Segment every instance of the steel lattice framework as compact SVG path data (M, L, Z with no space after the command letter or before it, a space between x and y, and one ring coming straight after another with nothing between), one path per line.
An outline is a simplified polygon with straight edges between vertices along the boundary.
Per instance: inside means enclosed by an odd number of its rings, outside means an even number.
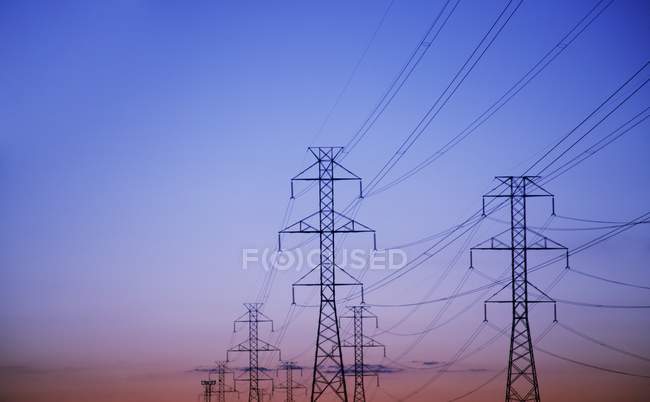
M217 392L216 390L217 398L217 402L226 402L226 394L229 393L237 392L234 387L227 385L226 378L226 374L232 374L233 372L227 369L227 365L226 362L220 361L216 362L217 384Z
M319 210L311 215L281 230L279 236L283 233L310 233L319 235L320 245L320 263L305 274L293 285L292 290L297 286L318 286L320 290L320 307L312 383L311 400L315 401L328 395L334 396L336 400L348 401L341 345L336 299L336 286L361 286L361 283L335 263L335 233L354 233L369 232L374 234L374 230L336 211L334 207L334 182L341 180L351 180L359 182L360 196L362 196L361 179L338 163L336 159L341 153L343 147L310 147L309 150L317 160L291 180L291 197L294 198L294 181L317 181L319 190ZM308 284L305 280L318 269L318 282ZM345 282L337 282L336 277L337 272L341 272L350 280Z
M343 347L352 347L354 351L354 374L354 402L366 402L364 378L368 376L375 376L377 380L377 386L379 382L377 372L367 371L364 359L364 349L378 347L383 348L384 358L386 354L385 346L364 333L364 320L369 319L374 319L376 328L378 328L378 317L368 311L369 307L364 305L347 306L352 313L352 316L343 316L340 318L348 318L353 320L353 332L352 339L344 340Z
M246 352L249 356L249 364L246 377L235 378L235 386L238 381L245 381L249 383L249 402L257 402L262 401L263 391L260 387L259 381L274 381L267 375L260 371L258 356L259 352L280 352L280 350L266 341L259 339L259 323L271 323L273 331L273 321L260 311L262 303L243 303L247 311L241 317L234 321L233 329L236 333L237 323L244 323L248 324L248 339L235 346L227 351L227 361L229 361L229 354L232 352Z
M294 390L298 389L302 389L306 391L306 387L302 384L293 380L293 372L296 370L300 370L302 374L302 368L297 366L295 362L290 361L286 361L281 363L279 370L285 371L285 382L278 385L275 389L285 390L285 402L294 402Z
M203 387L202 397L204 402L211 402L212 398L212 396L215 392L214 389L214 385L215 387L217 381L215 380L207 379L209 380L201 380L201 384Z
M563 250L566 254L568 269L568 249L560 244L527 227L526 200L533 197L552 197L553 216L555 212L553 195L537 184L539 176L497 176L498 186L483 197L483 212L485 216L486 198L508 198L510 205L510 228L494 237L472 248L472 250L505 250L511 252L511 281L485 301L485 318L487 322L487 303L512 303L512 320L506 393L505 402L541 401L529 324L529 303L552 303L554 307L554 319L557 320L556 302L528 280L527 261L527 253L531 250ZM507 287L511 287L511 300L497 300L496 296ZM538 293L538 297L534 299L529 298L529 287Z

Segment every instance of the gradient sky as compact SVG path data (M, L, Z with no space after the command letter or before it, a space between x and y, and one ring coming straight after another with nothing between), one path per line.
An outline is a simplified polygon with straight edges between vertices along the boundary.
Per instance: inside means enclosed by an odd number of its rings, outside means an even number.
M225 348L245 334L232 335L232 321L243 312L242 302L254 300L266 274L259 269L242 270L242 248L273 248L289 195L289 179L309 163L308 145L341 145L349 140L400 68L444 2L396 0L347 89L319 134L319 130L388 6L388 1L282 2L224 1L188 3L136 0L106 2L0 1L0 166L2 230L0 234L0 402L81 401L194 401L199 391L200 368L225 358ZM514 174L579 122L649 58L650 52L650 7L647 1L616 0L584 34L513 100L470 137L412 179L364 202L357 219L377 230L380 249L416 240L454 225L476 208L495 175ZM552 46L596 3L592 0L525 2L449 104L389 176L406 171L443 144L494 101ZM386 113L345 161L345 166L369 180L416 124L506 2L463 0L449 23ZM559 215L624 222L648 211L650 204L649 126L647 121L598 154L545 187L555 194ZM537 354L542 394L549 401L643 401L650 390L650 381L598 372ZM478 303L453 322L431 333L399 363L418 367L382 375L382 389L369 386L377 401L392 401L422 384L433 373L422 361L447 361L482 320L482 303ZM620 280L649 286L650 228L639 226L572 259L574 268ZM560 321L602 340L649 357L647 310L609 310L560 305ZM481 384L507 364L507 339L503 339L460 365L409 401L447 400ZM557 327L542 341L545 348L583 361L649 376L650 364L603 349ZM372 304L420 301L462 246L459 241L424 266L367 298ZM650 304L650 292L608 284L569 273L551 293L558 298L609 304ZM306 307L291 325L282 344L283 354L309 366L317 311ZM280 325L290 305L290 284L300 276L294 271L278 273L264 311ZM650 92L646 87L590 137L591 143L648 105ZM420 331L442 307L436 303L422 308L394 331ZM450 294L467 269L467 251L431 298ZM548 232L563 244L573 248L599 235L598 231ZM413 338L384 334L378 338L387 345L389 357L399 357ZM466 400L489 401L502 399L505 376ZM507 266L507 259L480 255L477 265L495 277ZM383 328L391 328L408 309L374 308ZM532 315L534 336L552 321L551 308L539 307ZM313 193L296 201L291 221L316 209L316 200ZM563 268L559 263L531 276L535 282L546 286ZM499 223L487 221L475 235L474 243L504 229ZM490 317L496 325L508 325L508 308L492 305ZM548 204L534 203L533 223L540 227L549 213ZM369 361L397 370L400 366L369 351ZM472 301L460 298L443 317L451 317ZM588 225L555 218L550 227L583 227ZM353 192L340 190L336 205L345 206ZM465 286L468 290L486 282L473 275ZM378 271L364 276L369 284L387 274ZM345 245L369 247L369 238L360 238ZM427 246L423 244L406 250L413 257ZM486 328L476 344L495 334ZM299 300L309 304L309 292L300 292ZM233 366L246 364L242 356Z

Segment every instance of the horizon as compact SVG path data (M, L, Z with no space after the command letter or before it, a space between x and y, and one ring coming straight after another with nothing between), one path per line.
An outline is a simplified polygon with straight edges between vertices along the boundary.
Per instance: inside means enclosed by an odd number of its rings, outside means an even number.
M247 353L225 353L248 337L247 323L232 324L247 311L243 303L259 303L276 331L264 322L258 335L304 371L293 375L308 391L296 390L296 400L309 400L319 308L316 287L292 286L320 262L314 234L278 233L307 216L318 226L319 188L311 181L291 181L319 173L313 147L343 147L336 160L335 209L355 222L355 234L335 234L336 259L351 278L364 283L364 299L356 286L337 287L337 315L349 316L347 306L363 303L379 320L365 322L366 335L386 346L386 356L376 347L365 351L365 364L380 376L364 380L367 401L488 401L504 399L511 319L508 280L512 267L510 253L470 249L502 233L510 242L510 211L488 207L481 217L482 201L504 176L541 175L536 183L554 196L527 200L528 244L560 244L571 253L567 270L562 247L528 253L529 297L549 301L531 306L530 324L540 395L546 401L644 402L650 387L650 300L649 153L650 3L636 0L554 2L495 1L223 2L200 1L188 4L128 0L113 2L3 2L0 6L2 105L0 160L3 191L2 272L0 402L89 401L194 402L202 391L201 380L215 379L215 361L226 361L238 377L249 374ZM259 371L283 383L277 353L262 353ZM340 337L347 342L353 334L350 318L343 318ZM343 347L344 369L354 368L353 348ZM238 382L241 398L246 400L248 383ZM351 401L355 382L349 377L346 388ZM277 389L272 400L284 400L284 390ZM483 303L495 294L499 303Z

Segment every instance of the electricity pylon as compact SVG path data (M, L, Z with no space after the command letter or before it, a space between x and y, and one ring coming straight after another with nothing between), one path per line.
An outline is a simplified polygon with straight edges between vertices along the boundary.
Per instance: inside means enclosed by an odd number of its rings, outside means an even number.
M556 302L528 280L527 259L527 252L534 250L564 250L568 267L568 250L564 246L527 227L526 199L536 197L552 197L552 214L555 215L554 196L536 183L538 176L499 176L495 179L500 183L492 190L483 196L483 213L485 217L486 198L508 198L510 205L510 228L472 248L470 252L470 267L473 267L472 250L505 250L511 252L511 280L498 291L485 301L484 308L485 319L487 322L487 303L512 303L512 320L506 393L505 402L541 401L529 324L529 303L554 303L554 319L557 320ZM509 286L511 287L511 298L507 300L496 300L496 296ZM529 300L529 286L540 294L535 300Z
M279 349L267 342L259 339L258 332L259 323L270 323L273 331L273 321L259 311L263 303L243 303L248 311L234 321L233 328L236 333L238 323L247 323L249 329L248 338L239 344L227 351L227 361L229 361L229 354L232 352L247 352L249 355L249 366L247 371L248 375L244 378L235 378L235 387L238 381L245 381L249 383L249 402L257 402L262 401L263 391L259 385L259 381L270 381L273 385L273 379L259 370L258 352L276 352L281 353Z
M352 347L354 351L354 373L355 385L353 402L366 402L365 393L364 378L368 376L375 376L377 380L377 385L379 385L378 373L366 371L364 359L364 349L368 348L379 347L383 348L384 358L386 354L385 346L365 334L363 324L365 319L374 319L376 328L378 328L378 317L368 311L368 307L363 305L347 306L352 313L352 316L342 316L341 318L348 318L353 320L353 332L352 339L344 340L342 347Z
M219 361L216 362L217 384L217 392L216 390L217 398L217 402L226 402L226 394L229 393L237 392L234 387L227 385L226 380L226 374L233 374L233 372L227 369L227 362Z
M306 393L306 388L304 385L293 380L293 370L300 370L302 374L302 368L297 366L295 362L290 361L286 361L281 363L279 370L285 371L285 382L280 384L275 387L276 389L285 390L285 402L294 402L294 390L299 389L303 389Z
M203 391L202 395L203 399L203 402L211 402L212 398L212 396L214 393L214 387L216 384L216 380L209 379L207 380L201 380L201 384L203 387Z
M318 211L280 231L279 236L283 233L305 233L318 234L320 242L320 262L292 285L292 292L298 286L320 286L320 307L312 381L311 400L315 401L330 394L337 400L348 401L343 362L336 299L336 286L363 286L360 282L335 263L335 233L354 233L369 232L374 234L374 230L336 211L334 207L334 182L341 180L359 181L360 197L362 197L361 179L338 163L336 159L341 153L343 147L310 147L309 150L316 159L314 163L291 179L291 197L294 198L294 181L317 181L319 189L319 207ZM309 276L319 268L319 277L317 282L311 283L302 282ZM340 271L350 280L345 282L337 282L336 275ZM363 302L363 287L361 291Z

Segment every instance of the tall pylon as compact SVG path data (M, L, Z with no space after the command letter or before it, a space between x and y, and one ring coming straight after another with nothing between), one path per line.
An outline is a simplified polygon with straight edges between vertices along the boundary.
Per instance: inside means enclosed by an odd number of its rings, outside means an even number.
M285 392L285 402L294 402L294 390L298 389L302 389L306 391L306 387L302 384L293 380L293 372L296 370L300 370L302 373L302 368L297 366L295 362L290 361L286 361L281 363L281 365L278 371L285 371L285 382L278 385L274 388L286 391Z
M486 198L509 198L510 208L510 228L472 248L470 252L470 268L473 267L472 250L503 250L511 252L511 279L508 283L486 300L484 306L485 318L487 322L487 303L512 303L512 321L509 354L507 381L505 397L506 402L541 401L529 324L529 303L552 303L554 307L554 320L557 320L556 302L528 280L528 271L527 252L533 250L563 250L566 255L566 261L568 269L568 250L564 246L527 227L526 200L533 197L552 197L552 214L555 215L555 207L554 196L538 184L539 176L497 176L498 185L483 197L483 215L485 216ZM508 301L495 299L506 287L511 287L511 297ZM539 294L531 300L529 294L529 287Z
M203 388L202 396L203 402L211 402L212 400L212 396L215 392L214 391L214 387L216 383L216 380L209 379L207 380L201 380L201 384Z
M226 402L226 394L236 392L235 388L227 384L226 379L226 374L233 374L233 372L227 369L227 363L223 361L216 361L217 385L217 392L216 390L217 398L217 402Z
M297 286L318 286L320 290L320 306L313 371L311 400L316 402L319 398L333 397L337 400L348 401L342 353L337 309L336 290L337 286L363 286L360 282L335 263L335 233L354 233L369 232L374 234L374 230L336 211L334 203L334 182L340 180L359 181L360 198L363 196L361 182L361 178L339 164L336 159L341 153L343 147L312 147L307 148L316 159L314 163L291 179L291 197L294 198L294 181L317 181L319 190L319 207L318 211L283 229L279 234L279 242L283 233L303 233L318 234L320 242L320 260L318 265L314 267L293 284L292 291ZM307 278L318 269L319 276L316 282L307 283ZM337 282L336 275L339 271L349 279L343 282ZM361 291L363 302L363 287Z
M379 385L378 373L366 370L364 358L364 350L367 348L373 348L378 347L383 348L384 358L386 355L386 350L384 345L378 342L364 333L364 320L369 319L375 319L375 328L378 328L378 317L368 311L369 307L364 305L347 306L352 313L352 316L342 316L341 318L348 318L353 320L353 333L351 339L343 340L343 347L352 347L354 351L354 374L354 402L366 402L365 391L365 377L374 375L377 379L377 385Z
M258 356L259 352L281 352L278 348L265 341L259 339L258 327L260 323L270 323L273 331L273 321L260 311L262 303L243 303L247 311L234 322L233 329L236 333L238 323L248 323L248 338L239 344L227 351L227 361L230 361L229 356L230 352L246 352L249 356L249 365L244 377L235 378L235 387L238 381L245 381L249 383L249 402L258 402L263 400L263 390L260 388L259 381L269 381L274 382L272 378L260 371Z

